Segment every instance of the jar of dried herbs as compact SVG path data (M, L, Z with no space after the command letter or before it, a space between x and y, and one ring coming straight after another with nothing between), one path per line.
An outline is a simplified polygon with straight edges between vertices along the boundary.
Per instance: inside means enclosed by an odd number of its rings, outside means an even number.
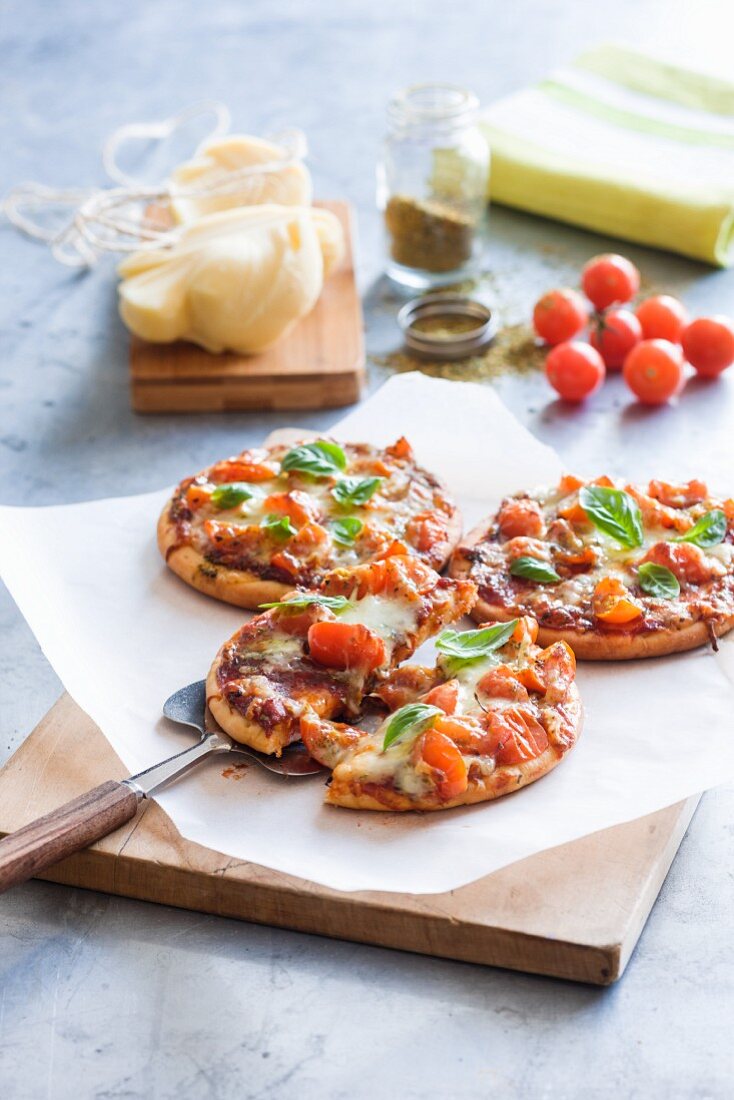
M474 275L479 265L482 223L487 199L490 158L489 146L476 124L477 98L471 92L450 84L417 84L398 92L388 106L388 129L378 170L378 205L384 216L388 256L387 273L397 282L417 289L449 284Z

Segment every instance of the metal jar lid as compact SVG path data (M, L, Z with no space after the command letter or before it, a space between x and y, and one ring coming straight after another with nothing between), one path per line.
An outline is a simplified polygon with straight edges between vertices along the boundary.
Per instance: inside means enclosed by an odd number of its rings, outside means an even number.
M444 293L433 293L409 301L399 311L397 319L404 336L405 344L411 349L425 356L440 359L454 359L469 356L490 342L497 332L497 322L492 310L482 302L464 295ZM415 326L421 321L436 317L460 317L476 322L472 327L459 332L426 332Z

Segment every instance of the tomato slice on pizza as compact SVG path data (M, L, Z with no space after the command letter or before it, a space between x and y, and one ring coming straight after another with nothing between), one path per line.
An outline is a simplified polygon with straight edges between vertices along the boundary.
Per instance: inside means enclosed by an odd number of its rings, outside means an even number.
M444 578L415 557L392 556L380 561L327 573L318 592L295 590L243 626L219 651L207 679L207 697L210 710L222 728L235 739L266 753L277 753L300 736L300 719L307 710L321 717L356 717L364 697L421 643L467 612L477 595L472 581Z
M492 623L461 633L448 629L437 639L438 658L435 669L407 666L395 671L375 692L395 710L372 732L328 720L309 708L300 720L302 738L312 757L333 770L325 798L328 804L357 809L404 811L445 809L497 798L539 778L557 765L577 740L583 715L575 681L575 657L566 642L557 642L543 650L536 644L537 624L527 617L505 623Z
M703 482L695 480L677 486L654 479L645 488L604 477L591 481L564 475L558 486L504 499L499 511L472 531L455 551L450 566L451 576L472 578L480 593L472 615L479 620L504 620L529 613L538 620L542 644L565 639L581 659L623 659L662 655L699 646L734 627L734 500L714 497Z
M164 508L158 523L158 545L169 567L185 581L208 595L253 610L266 601L277 601L294 586L317 587L327 572L393 555L412 555L438 570L444 566L461 533L461 515L436 477L416 464L410 444L403 438L385 449L361 443L342 443L323 438L293 446L278 444L251 450L220 462L181 482Z

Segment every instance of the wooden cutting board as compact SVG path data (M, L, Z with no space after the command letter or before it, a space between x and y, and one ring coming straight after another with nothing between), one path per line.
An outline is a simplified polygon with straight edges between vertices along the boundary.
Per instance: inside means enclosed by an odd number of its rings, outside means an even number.
M648 816L533 856L448 894L420 896L370 892L344 894L223 855L184 839L156 802L144 801L135 819L112 835L53 868L44 879L199 911L361 942L603 985L616 981L623 972L698 802L697 797ZM106 779L123 779L126 771L100 730L68 696L61 698L0 772L0 835L5 835Z
M150 344L133 336L130 349L131 398L134 411L144 413L193 412L281 409L311 409L346 406L358 400L363 389L365 360L362 309L355 281L353 248L354 230L351 208L345 201L316 203L337 215L345 232L346 254L341 266L326 282L315 308L295 326L287 337L263 353L249 357L235 354L213 355L190 343Z

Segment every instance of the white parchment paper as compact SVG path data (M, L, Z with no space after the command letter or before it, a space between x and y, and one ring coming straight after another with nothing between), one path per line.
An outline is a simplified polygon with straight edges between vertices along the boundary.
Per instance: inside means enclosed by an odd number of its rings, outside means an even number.
M734 741L730 721L734 702L734 644L727 639L717 657L709 649L658 660L579 666L578 680L587 713L581 741L558 769L532 786L492 803L429 815L360 813L322 806L322 779L283 781L252 765L236 781L221 774L232 758L209 761L157 797L184 837L232 856L346 891L362 889L425 893L450 890L536 852L649 813L734 776ZM160 718L162 702L178 687L204 677L219 645L241 624L244 613L196 593L165 569L155 546L155 522L169 492L39 509L0 508L0 572L66 689L96 722L132 773L184 747L190 734ZM462 507L467 529L510 491L556 480L562 469L561 459L526 431L489 388L405 374L392 380L332 430L337 438L386 443L405 433L414 445L419 460L444 478ZM213 443L211 461L222 458Z

